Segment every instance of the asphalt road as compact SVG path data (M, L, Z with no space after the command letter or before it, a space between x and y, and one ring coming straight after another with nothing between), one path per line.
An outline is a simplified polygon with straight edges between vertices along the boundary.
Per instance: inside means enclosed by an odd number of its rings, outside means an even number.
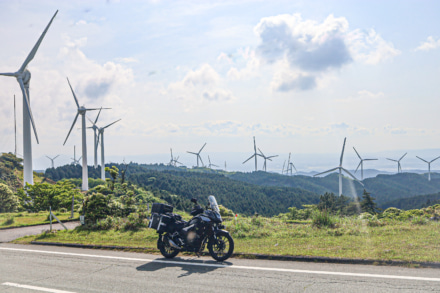
M22 237L30 235L37 235L42 233L45 231L49 231L50 227L50 223L45 225L41 225L24 227L15 228L0 230L0 242L8 242L16 239ZM67 222L63 223L68 229L72 229L81 224L78 222ZM52 225L52 230L59 230L64 229L60 224L56 223Z
M218 263L207 257L177 257L171 260L167 260L158 255L115 251L82 249L74 248L46 246L18 245L3 243L0 247L0 292L49 292L61 293L78 292L256 292L434 292L440 292L440 269L424 269L378 266L330 264L280 261L230 259L224 263Z

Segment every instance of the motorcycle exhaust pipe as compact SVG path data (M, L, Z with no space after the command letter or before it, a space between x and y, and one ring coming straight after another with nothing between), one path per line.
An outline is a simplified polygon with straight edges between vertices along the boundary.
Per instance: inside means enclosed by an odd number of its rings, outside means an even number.
M180 250L181 248L170 239L168 239L168 241L171 247L175 248L176 249Z

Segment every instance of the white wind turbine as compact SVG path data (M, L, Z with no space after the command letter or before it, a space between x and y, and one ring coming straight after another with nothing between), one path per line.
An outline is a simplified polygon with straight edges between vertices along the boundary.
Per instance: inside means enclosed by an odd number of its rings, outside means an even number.
M24 186L26 183L33 184L32 150L31 133L30 127L31 123L34 133L38 145L39 141L30 105L30 98L29 87L31 78L31 74L27 67L34 57L53 20L59 11L57 10L27 57L22 65L17 72L11 73L0 73L0 75L15 77L20 86L23 97L23 154L23 182Z
M122 119L119 119L105 126L100 128L98 126L98 144L100 139L101 139L101 179L105 181L105 165L104 146L104 131L105 129L121 120Z
M187 151L187 153L189 153L197 156L197 167L199 167L199 158L202 164L202 166L203 168L204 164L200 155L200 154L205 146L206 146L207 143L205 143L199 151L198 153L192 152Z
M261 154L257 153L257 149L255 140L255 136L253 137L254 143L254 154L251 156L241 164L245 164L248 161L253 158L255 158L255 171L257 171L257 156L261 156Z
M291 169L295 169L296 173L297 171L297 170L293 163L292 161L291 163L291 153L289 153L288 163L287 166L286 175L288 175L290 171L290 175L293 175L293 170Z
M76 146L74 146L74 157L70 159L74 160L73 161L71 164L75 165L79 164L79 160L82 158L80 156L77 160L76 157Z
M179 157L179 155L176 159L176 157L173 157L172 148L170 148L171 155L171 159L168 165L171 166L177 167L177 164L181 164L182 166L182 163L178 161Z
M440 156L430 161L427 161L417 156L416 157L425 162L428 164L428 179L430 182L431 178L431 163L440 158Z
M362 158L354 147L353 148L360 160L360 162L355 171L355 174L360 166L361 168L361 180L363 180L363 161L379 160L377 159L362 159Z
M398 163L398 172L396 173L401 173L402 171L401 165L400 162L406 155L408 153L406 153L398 160L396 160L387 158L387 160L393 161Z
M46 155L46 156L50 161L51 159L51 168L54 168L54 160L58 157L60 156L58 155L53 158L50 158L50 157Z
M266 166L267 166L266 162L267 160L272 161L272 158L277 157L278 157L278 155L274 155L266 157L260 149L258 147L258 150L263 158L264 158L263 170L266 172Z
M68 83L74 98L75 102L77 106L77 113L72 124L72 125L63 144L64 146L76 122L79 115L81 115L82 121L82 190L87 192L88 188L88 177L87 154L86 131L86 126L85 115L87 111L99 110L99 108L85 108L84 106L80 106L77 98L75 94L68 78L67 79ZM109 108L104 108L107 109Z
M101 107L96 118L94 122L92 122L92 126L88 128L92 128L94 132L94 168L97 168L98 164L98 158L97 160L98 154L97 156L98 146L98 137L97 132L98 126L97 128L96 124L100 115L101 111L103 108Z
M339 172L339 196L343 195L342 194L342 171L346 172L349 175L355 180L359 182L363 187L365 185L360 181L346 169L342 167L344 151L345 148L346 138L344 138L344 141L340 159L340 163L339 166L329 170L319 173L314 175L314 177L324 174L332 172L336 170L340 171Z
M219 166L211 163L209 155L208 154L208 159L209 163L208 168L212 169L212 166L216 167L220 167Z

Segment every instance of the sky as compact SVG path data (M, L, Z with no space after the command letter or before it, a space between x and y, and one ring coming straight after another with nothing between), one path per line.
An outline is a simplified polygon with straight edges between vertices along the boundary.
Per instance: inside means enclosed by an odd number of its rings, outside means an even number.
M64 147L64 141L76 114L76 106L66 79L68 77L81 105L94 108L107 107L112 109L102 111L97 124L102 127L118 119L123 119L105 130L106 161L136 161L140 163L168 163L171 149L185 166L195 166L195 157L186 151L196 152L207 142L201 156L206 164L209 154L212 163L231 170L253 171L253 163L242 164L253 152L253 136L264 155L280 155L268 163L268 170L279 172L290 152L298 169L305 171L321 171L338 165L343 141L347 137L345 168L354 169L359 163L353 147L364 157L380 158L363 167L390 170L397 169L394 163L384 158L397 159L408 152L401 165L404 170L428 168L416 155L429 161L440 155L439 75L440 71L440 1L250 1L0 1L0 72L15 72L21 65L54 13L59 10L34 59L28 66L31 73L30 100L40 142L33 141L34 170L50 167L49 157L60 155L54 165L69 164L75 146L80 157L81 133L78 121ZM22 98L16 78L0 76L0 152L14 152L13 95L17 95L18 153L22 152ZM88 129L87 140L89 166L93 161L93 132ZM440 169L440 159L432 164L432 169ZM94 121L97 111L86 113Z

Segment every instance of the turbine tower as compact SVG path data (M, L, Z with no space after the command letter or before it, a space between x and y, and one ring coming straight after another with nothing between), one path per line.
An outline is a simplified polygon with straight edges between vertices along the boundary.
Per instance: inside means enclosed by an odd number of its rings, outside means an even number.
M101 128L98 128L98 142L99 144L99 139L101 139L101 179L105 181L105 166L104 147L104 131L105 129L121 120L122 119L119 119Z
M406 153L398 160L396 160L387 158L387 160L388 160L392 161L397 162L398 166L398 172L396 173L401 173L402 171L401 165L400 162L406 155L408 153Z
M362 159L362 158L354 147L353 148L360 160L360 162L355 171L355 174L360 166L361 168L361 182L363 179L363 161L379 160L377 159Z
M198 153L192 152L187 151L187 153L189 153L197 156L197 167L199 167L199 158L202 164L202 166L203 168L204 164L200 155L200 154L205 146L206 146L207 143L205 143L199 151Z
M255 158L255 171L257 171L257 156L261 156L261 154L257 153L257 149L255 140L255 136L253 137L254 143L254 154L251 156L241 164L245 164L248 161L253 158Z
M297 170L293 163L292 161L291 163L291 153L289 153L288 164L287 163L286 175L288 175L290 171L290 175L292 176L293 174L293 170L294 168L297 173Z
M79 115L83 116L82 117L82 190L87 192L88 188L88 176L87 155L86 132L86 126L85 115L87 111L98 110L100 108L90 108L88 109L83 106L79 106L79 103L68 78L67 79L68 83L73 95L75 102L77 106L77 113L72 124L72 125L63 144L64 146L76 122Z
M340 171L339 172L339 196L343 195L342 194L342 171L346 172L349 175L355 180L359 182L363 187L364 185L364 184L358 180L355 176L350 173L349 171L342 167L344 151L345 148L346 138L344 138L344 141L340 159L340 163L339 166L329 170L319 173L314 175L314 177L324 174L332 172L336 170Z
M208 168L212 169L212 166L216 167L220 167L219 166L211 163L209 155L208 156L209 163Z
M11 73L0 73L0 75L15 77L21 88L23 99L23 184L26 185L26 183L33 184L32 150L32 146L30 125L32 125L36 140L38 145L39 141L30 105L30 96L29 89L31 77L31 74L27 67L34 57L51 24L58 12L57 10L27 57L22 65L17 72Z
M74 146L74 157L70 159L74 160L73 161L71 164L75 165L79 164L79 160L82 158L80 156L77 160L76 157L76 146Z
M258 150L263 158L264 158L263 170L266 172L266 166L267 166L266 162L267 160L272 161L272 158L277 157L278 157L278 155L274 155L266 157L260 149L258 147Z
M427 163L428 165L428 180L431 181L431 163L440 158L440 156L430 161L427 161L417 156L415 156L419 159Z
M58 155L53 158L50 158L50 157L46 155L47 158L51 160L51 168L54 168L54 160L58 157L60 156Z

